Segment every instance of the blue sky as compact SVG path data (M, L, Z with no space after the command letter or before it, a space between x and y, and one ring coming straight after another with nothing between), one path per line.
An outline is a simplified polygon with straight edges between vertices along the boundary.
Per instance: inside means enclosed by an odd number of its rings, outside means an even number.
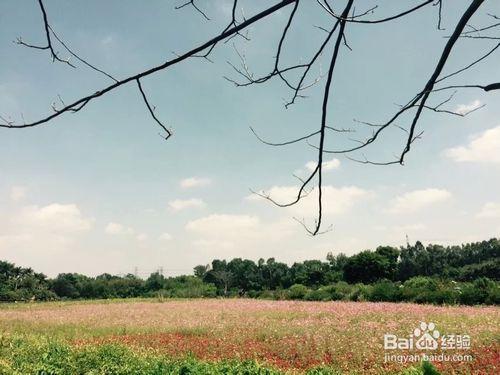
M381 244L403 245L406 239L449 244L500 236L500 93L458 91L448 108L455 110L486 106L464 118L425 112L419 126L425 132L408 157L406 165L381 167L357 164L341 156L326 158L331 162L325 174L326 223L335 225L332 232L311 239L292 216L313 220L316 206L307 200L296 208L280 209L250 195L249 189L270 191L276 199L286 199L297 183L292 173L307 173L307 163L315 159L315 151L304 142L285 148L271 148L258 142L249 129L250 125L269 140L280 140L308 134L319 127L323 80L306 92L308 97L286 110L283 104L291 93L277 81L251 88L236 88L221 77L235 75L226 61L239 62L233 42L256 74L264 74L273 65L277 39L290 9L283 10L249 28L250 43L240 39L217 46L212 63L196 58L142 80L157 114L175 133L166 143L160 137L134 85L125 86L92 103L78 114L63 116L49 124L28 130L0 130L0 257L53 275L59 272L103 273L150 272L162 266L170 275L190 271L193 266L216 258L243 257L274 257L285 262L324 257L328 251L351 253ZM468 1L445 2L444 31L436 31L437 9L431 6L395 22L381 25L348 25L346 32L352 52L343 47L336 72L330 106L330 124L340 127L353 127L353 118L375 122L384 120L425 85L452 28ZM105 1L67 2L46 0L46 8L53 28L72 48L94 64L120 78L158 64L218 33L228 22L230 3L222 0L200 1L212 21L208 22L190 9L174 10L177 1ZM19 36L31 43L43 43L43 26L36 1L8 1L0 3L0 116L32 120L48 113L59 94L66 102L110 84L108 79L78 64L77 70L50 61L48 54L11 43ZM291 63L307 58L325 35L313 25L328 26L332 21L314 1L304 2L285 44L284 61ZM467 64L492 47L492 42L461 40L444 70L449 73ZM488 60L448 83L489 83L498 81L498 51ZM395 130L366 152L371 159L385 159L401 149L404 134ZM487 13L500 14L500 3L489 0L472 20L475 25L490 24ZM392 14L417 3L410 1L381 3L374 17ZM273 2L243 1L244 12L247 17ZM334 134L327 141L331 148L353 144L347 137ZM314 74L326 71L329 51ZM430 102L437 103L444 97L436 95ZM362 3L369 9L371 0Z

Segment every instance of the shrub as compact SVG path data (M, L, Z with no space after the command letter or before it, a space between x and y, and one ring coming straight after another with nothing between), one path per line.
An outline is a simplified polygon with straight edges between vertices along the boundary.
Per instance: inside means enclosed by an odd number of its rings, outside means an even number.
M499 303L499 294L500 294L498 285L493 281L487 278L481 278L476 280L472 283L466 283L462 284L460 299L460 303L471 305L487 303Z
M489 287L488 289L487 296L485 302L487 304L496 304L496 305L500 304L500 286L498 283L492 282Z
M274 296L276 300L286 300L288 297L288 291L283 289L278 289L274 291Z
M304 297L305 300L312 301L329 301L331 300L331 296L328 290L326 289L329 287L324 287L314 290L309 290Z
M165 287L157 291L150 291L146 296L153 297L161 296L161 298L193 298L212 297L216 297L217 293L217 289L214 284L205 283L201 280L193 276L184 276L169 281L165 283Z
M405 281L401 289L401 296L403 300L412 302L421 303L432 302L432 294L438 290L438 285L436 280L430 277L417 276L409 279Z
M440 375L440 374L436 369L430 362L426 361L424 361L421 366L422 374L425 375Z
M348 297L349 300L354 301L368 301L372 292L373 286L371 285L367 285L360 283L353 285L351 292Z
M459 298L459 287L457 287L456 283L450 282L441 282L438 286L437 290L433 291L429 293L429 302L436 304L456 304Z
M299 300L304 299L305 296L309 290L307 287L301 284L293 284L288 290L288 298L290 299Z
M275 291L269 290L264 290L260 292L255 292L254 290L254 293L251 292L250 291L249 295L251 298L253 293L254 295L260 299L266 299L271 300L276 299L276 295Z
M333 284L332 297L332 299L337 300L348 300L350 295L351 295L353 287L346 282L344 281L340 281L340 282Z
M395 302L400 300L401 298L400 284L394 283L388 280L383 280L376 283L372 286L371 292L369 296L369 301L384 301Z

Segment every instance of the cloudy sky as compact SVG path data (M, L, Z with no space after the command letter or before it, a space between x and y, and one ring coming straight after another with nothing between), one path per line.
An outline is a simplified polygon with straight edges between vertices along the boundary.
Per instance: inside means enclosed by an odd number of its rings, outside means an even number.
M125 86L91 104L78 114L66 115L45 126L27 130L0 130L0 258L53 275L62 272L102 273L151 272L161 267L169 274L189 273L193 266L216 258L245 257L253 259L273 257L286 262L314 258L323 259L328 252L349 254L381 244L404 245L406 238L448 245L500 236L500 94L470 90L457 92L446 108L460 113L485 106L465 117L425 113L419 125L424 134L411 151L405 166L364 166L341 156L325 158L325 224L334 230L312 239L292 217L312 223L316 210L313 193L297 206L282 210L249 192L264 190L283 203L297 192L297 179L292 174L304 175L314 167L315 150L304 142L283 149L265 146L248 130L250 125L266 139L277 141L309 134L317 129L320 118L322 80L307 92L308 97L286 110L283 105L291 93L277 81L251 88L236 88L222 77L236 77L227 61L239 63L233 42L256 75L265 73L274 64L275 45L290 9L285 9L249 28L249 43L239 38L219 46L212 56L213 63L197 58L142 80L158 115L175 133L167 142L161 139L134 86ZM352 51L342 48L331 98L329 124L363 130L353 119L372 122L383 121L424 86L467 0L445 3L443 24L446 30L436 31L437 9L432 6L394 23L376 26L352 25L345 29ZM228 1L212 0L203 5L210 22L188 9L174 10L177 1L96 1L45 1L53 29L72 48L94 64L121 78L165 61L216 34L227 24L230 10ZM51 62L46 52L27 49L12 43L18 36L31 43L43 43L43 27L36 1L1 1L0 6L0 116L31 120L50 112L52 103L74 99L108 85L110 80L78 64L78 69ZM284 61L291 63L307 59L325 35L316 26L328 27L331 21L313 1L304 3L286 42ZM462 40L444 70L447 74L468 64L493 46L491 41ZM499 51L460 77L450 78L449 84L498 82ZM396 130L365 152L368 159L384 160L401 150L404 134ZM472 21L473 25L489 25L488 13L500 14L500 2L489 1ZM392 14L415 3L404 1L378 7L375 17ZM243 11L247 18L270 3L265 1L243 1ZM356 141L333 133L327 140L329 148L344 147ZM327 66L327 56L314 73L320 76ZM435 105L446 97L436 95L430 102Z

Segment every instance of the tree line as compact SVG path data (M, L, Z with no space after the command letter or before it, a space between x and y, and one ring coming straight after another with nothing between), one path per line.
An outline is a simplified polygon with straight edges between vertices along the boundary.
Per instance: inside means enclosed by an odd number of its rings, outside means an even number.
M366 250L351 256L328 253L326 261L310 260L294 263L290 266L273 258L254 260L235 258L229 261L215 259L210 264L195 266L193 275L166 277L159 272L153 273L145 280L132 274L117 276L106 273L95 277L74 273L62 273L52 279L29 268L18 267L11 263L0 261L0 301L7 301L149 297L170 298L227 297L245 297L279 299L378 301L406 301L424 303L500 304L500 239L491 240L456 246L424 245L420 242L402 247L380 246L373 251Z

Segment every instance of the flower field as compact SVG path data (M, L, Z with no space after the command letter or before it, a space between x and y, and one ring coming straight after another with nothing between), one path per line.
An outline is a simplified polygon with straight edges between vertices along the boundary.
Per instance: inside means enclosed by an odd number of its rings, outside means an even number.
M103 301L6 305L0 307L0 332L2 347L0 354L0 368L15 368L19 358L12 354L17 345L24 346L24 353L29 352L29 345L37 346L61 342L67 350L83 353L105 347L124 348L130 355L181 360L188 358L206 363L220 363L228 360L237 363L254 363L283 373L304 373L321 367L340 373L374 374L397 373L412 367L417 368L421 363L399 363L395 361L384 362L384 354L414 354L420 351L384 350L383 343L384 334L388 333L407 338L421 322L433 322L442 334L470 335L470 349L448 349L445 354L466 354L472 356L472 361L437 361L432 364L442 373L489 374L498 373L500 358L500 307L448 307L408 304L349 302L314 302L270 301L243 299L205 299L201 300L166 300ZM444 352L440 349L434 354Z

